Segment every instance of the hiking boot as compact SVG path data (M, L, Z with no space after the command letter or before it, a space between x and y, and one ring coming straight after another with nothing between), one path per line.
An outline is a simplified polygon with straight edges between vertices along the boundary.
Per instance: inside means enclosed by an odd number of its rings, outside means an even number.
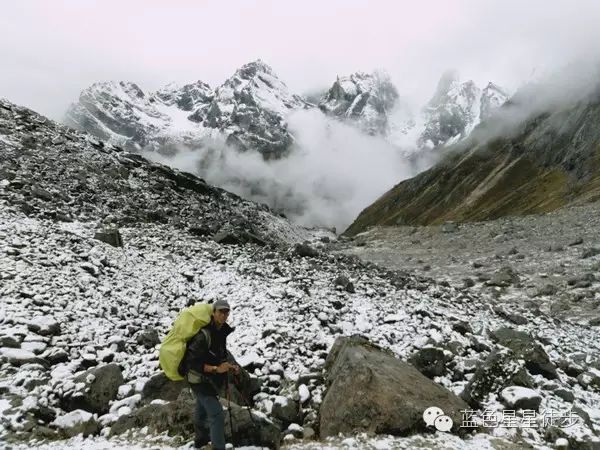
M197 436L194 441L194 448L198 449L211 450L212 446L208 445L209 443L209 438L206 436Z

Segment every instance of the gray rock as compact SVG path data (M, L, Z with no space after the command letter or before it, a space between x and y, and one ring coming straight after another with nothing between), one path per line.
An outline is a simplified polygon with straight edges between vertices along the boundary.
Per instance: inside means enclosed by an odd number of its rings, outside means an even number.
M528 320L523 316L514 312L510 312L500 306L494 306L493 309L499 316L515 324L520 325L528 324Z
M447 233L453 233L457 231L458 229L458 225L454 222L449 221L451 222L445 222L442 226L442 232Z
M509 386L502 390L501 395L500 395L504 404L510 408L515 409L519 409L538 410L542 400L541 395L535 390L518 386Z
M486 284L489 286L505 287L519 282L519 277L515 270L509 266L505 266L494 273L490 279Z
M59 322L55 320L51 319L47 317L39 317L33 319L27 324L27 328L31 331L40 335L41 336L53 336L61 333L61 328Z
M574 394L569 390L562 388L560 388L553 391L555 395L564 400L571 403L574 402L575 398Z
M445 355L442 349L431 347L426 347L420 349L407 360L418 370L427 377L431 379L437 376L442 376L447 372L446 365L448 359Z
M300 407L298 402L286 397L280 397L274 402L272 410L272 415L279 420L286 426L292 423L296 423L301 420Z
M554 295L558 292L558 288L555 285L551 284L547 284L538 290L538 291L536 295L539 296L550 296Z
M346 275L339 275L334 281L334 285L343 287L343 289L347 292L352 293L356 292L353 284Z
M589 371L580 374L577 378L578 382L582 387L593 390L600 391L600 376L593 372Z
M15 348L20 348L20 341L19 341L12 336L0 336L0 347Z
M297 243L294 248L294 254L301 257L314 257L318 256L319 252L314 248L312 247L307 243Z
M81 409L92 412L102 414L106 413L109 408L109 402L116 399L119 388L124 382L120 367L116 364L109 364L102 366L90 369L74 378L75 383L81 382L85 383L84 391L61 399L61 406L67 411L72 411L77 409ZM93 379L90 383L87 379L89 375L93 375Z
M177 400L162 404L151 404L143 407L130 414L122 415L111 427L110 436L118 435L133 429L147 427L150 432L157 433L166 432L170 435L178 435L186 438L192 438L194 428L193 423L194 400L187 388L181 392ZM225 413L225 430L226 440L236 446L252 445L259 446L265 446L269 448L279 448L280 442L280 430L276 425L261 416L256 415L232 402L230 407L233 420L235 435L231 436L231 426L229 420L229 413Z
M106 243L115 247L122 247L123 243L121 235L119 229L113 228L108 228L99 230L95 232L94 238L101 241Z
M498 394L506 387L513 385L528 387L533 387L533 381L512 351L505 349L493 351L477 369L461 394L461 398L474 407L479 407L480 405L490 393Z
M502 327L490 333L493 340L499 344L504 346L512 350L518 358L524 359L526 367L533 375L540 374L549 379L554 379L558 378L555 366L551 362L548 356L539 343L526 333L522 332L506 327Z
M600 249L593 247L591 248L584 249L581 256L582 259L585 259L593 257L600 254Z
M321 437L333 436L340 432L347 433L359 430L400 435L425 428L425 423L422 418L423 412L432 405L438 406L453 419L457 430L460 422L460 410L469 407L463 401L446 389L434 383L419 372L411 365L398 359L392 354L381 349L362 337L355 336L350 338L342 337L337 339L327 358L325 366L328 388L320 408L320 427Z
M568 245L571 246L576 246L582 244L584 241L582 237L578 237L570 241Z
M186 381L175 381L169 380L162 372L149 378L142 390L142 399L148 402L155 399L160 399L170 401L176 400L179 396L182 390L186 388L188 385Z
M153 328L148 328L142 332L137 336L136 341L139 345L142 345L147 348L150 349L154 348L156 345L160 344L160 339L157 330Z

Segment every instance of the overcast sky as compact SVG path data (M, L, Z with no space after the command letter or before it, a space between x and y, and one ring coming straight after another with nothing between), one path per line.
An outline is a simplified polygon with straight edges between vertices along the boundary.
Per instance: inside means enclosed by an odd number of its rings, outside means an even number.
M329 86L337 76L360 70L384 69L389 73L402 95L425 98L431 94L442 71L451 67L459 70L462 79L472 79L481 85L492 80L513 90L524 80L578 58L596 58L600 48L600 0L519 0L355 1L351 0L253 1L102 1L73 0L31 1L3 1L0 10L0 96L59 119L70 102L76 99L81 89L99 80L127 80L136 82L145 90L153 90L171 81L183 83L200 79L214 86L219 84L244 63L259 58L270 64L283 81L298 93Z

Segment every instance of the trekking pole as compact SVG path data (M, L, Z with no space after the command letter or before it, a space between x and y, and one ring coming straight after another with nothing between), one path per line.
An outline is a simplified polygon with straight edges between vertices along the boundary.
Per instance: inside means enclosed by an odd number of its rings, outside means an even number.
M242 389L238 389L238 391L242 399L246 405L248 413L254 428L256 429L257 427L253 417L250 410L250 406L249 402L246 397L242 391ZM234 374L234 380L236 379Z
M226 383L227 397L227 405L229 414L230 422L230 426L232 438L232 442L236 442L235 438L234 437L233 424L231 408L231 386L230 379L231 375L229 370L227 373Z

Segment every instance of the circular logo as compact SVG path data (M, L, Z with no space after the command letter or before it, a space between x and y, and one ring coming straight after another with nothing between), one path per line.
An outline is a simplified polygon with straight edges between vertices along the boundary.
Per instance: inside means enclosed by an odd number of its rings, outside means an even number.
M434 426L435 421L437 417L444 415L443 410L437 407L433 406L426 409L423 414L423 419L427 425L428 426Z
M440 415L435 419L434 424L435 428L439 431L447 432L450 431L453 425L453 421L452 420L449 416L445 415Z

